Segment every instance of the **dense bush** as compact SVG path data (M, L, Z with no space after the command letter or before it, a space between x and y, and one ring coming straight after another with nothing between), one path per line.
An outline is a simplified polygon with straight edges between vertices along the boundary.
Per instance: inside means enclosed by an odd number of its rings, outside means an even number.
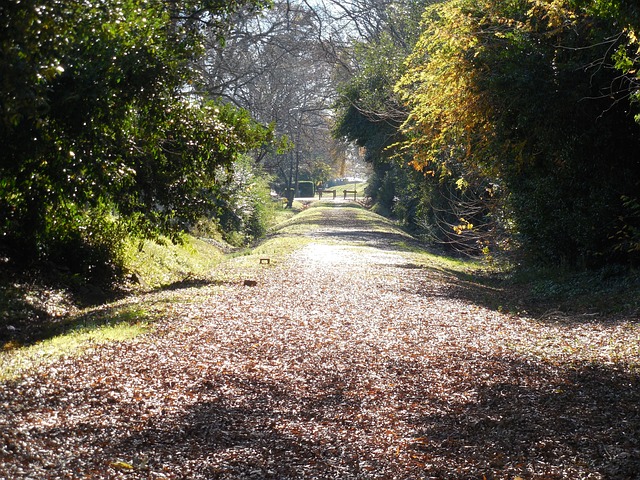
M124 272L123 254L128 233L127 225L113 215L113 210L107 205L99 203L96 207L84 209L68 203L64 208L50 213L47 229L43 234L42 248L40 258L64 274L68 274L78 282L83 283L108 284L120 278Z
M175 238L199 217L210 214L220 199L213 175L218 166L230 167L238 156L270 140L272 131L254 122L245 112L202 99L189 93L186 88L197 80L191 67L202 51L204 35L223 36L229 15L242 5L261 1L229 1L148 2L137 0L106 0L100 3L27 0L0 4L0 72L0 144L3 150L0 160L0 250L12 259L24 263L48 260L64 265L82 276L94 276L103 267L107 276L118 272L118 242L126 233L150 238L166 235Z

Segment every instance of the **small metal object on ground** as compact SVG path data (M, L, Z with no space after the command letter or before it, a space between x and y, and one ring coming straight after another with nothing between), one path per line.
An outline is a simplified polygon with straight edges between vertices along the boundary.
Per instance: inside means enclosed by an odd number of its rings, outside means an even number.
M260 264L270 264L270 259L268 258L261 258L260 260Z

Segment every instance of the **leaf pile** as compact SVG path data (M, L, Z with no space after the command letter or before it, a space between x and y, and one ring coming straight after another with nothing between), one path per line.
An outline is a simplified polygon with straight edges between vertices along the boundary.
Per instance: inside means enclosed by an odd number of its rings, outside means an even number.
M637 478L640 467L639 327L636 321L531 319L489 310L457 294L455 279L414 262L409 254L398 251L391 238L380 232L355 245L344 224L353 223L348 208L327 212L324 232L280 265L265 267L255 278L257 285L221 284L154 293L144 300L166 313L154 332L131 342L97 345L80 358L68 358L28 373L18 381L0 384L0 478L55 478L326 479L330 478L393 479L626 479Z

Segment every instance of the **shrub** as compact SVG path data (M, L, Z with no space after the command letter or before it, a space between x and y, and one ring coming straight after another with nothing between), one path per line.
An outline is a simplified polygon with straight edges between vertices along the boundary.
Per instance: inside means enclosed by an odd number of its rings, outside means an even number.
M114 216L109 206L100 202L96 207L82 207L69 203L65 209L49 212L47 228L40 236L38 244L40 259L53 265L62 272L70 274L72 278L82 283L90 283L107 286L122 276L124 269L123 254L127 228L122 222Z
M226 241L234 245L245 244L265 234L270 220L274 213L274 207L270 199L269 177L264 174L248 157L243 157L233 163L230 169L219 169L216 173L216 178L218 182L217 201L218 211L213 214L218 220Z

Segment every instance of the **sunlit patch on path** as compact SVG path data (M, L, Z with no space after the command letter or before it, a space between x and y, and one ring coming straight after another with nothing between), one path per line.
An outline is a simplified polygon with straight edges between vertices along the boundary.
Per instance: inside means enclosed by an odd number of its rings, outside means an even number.
M400 265L408 263L406 258L399 254L394 254L377 251L368 247L347 246L332 244L312 243L296 254L296 258L301 262L306 263L311 267L319 269L326 269L331 268L331 272L321 272L329 275L328 280L332 277L338 277L343 273L348 273L359 266L364 268L373 265Z

